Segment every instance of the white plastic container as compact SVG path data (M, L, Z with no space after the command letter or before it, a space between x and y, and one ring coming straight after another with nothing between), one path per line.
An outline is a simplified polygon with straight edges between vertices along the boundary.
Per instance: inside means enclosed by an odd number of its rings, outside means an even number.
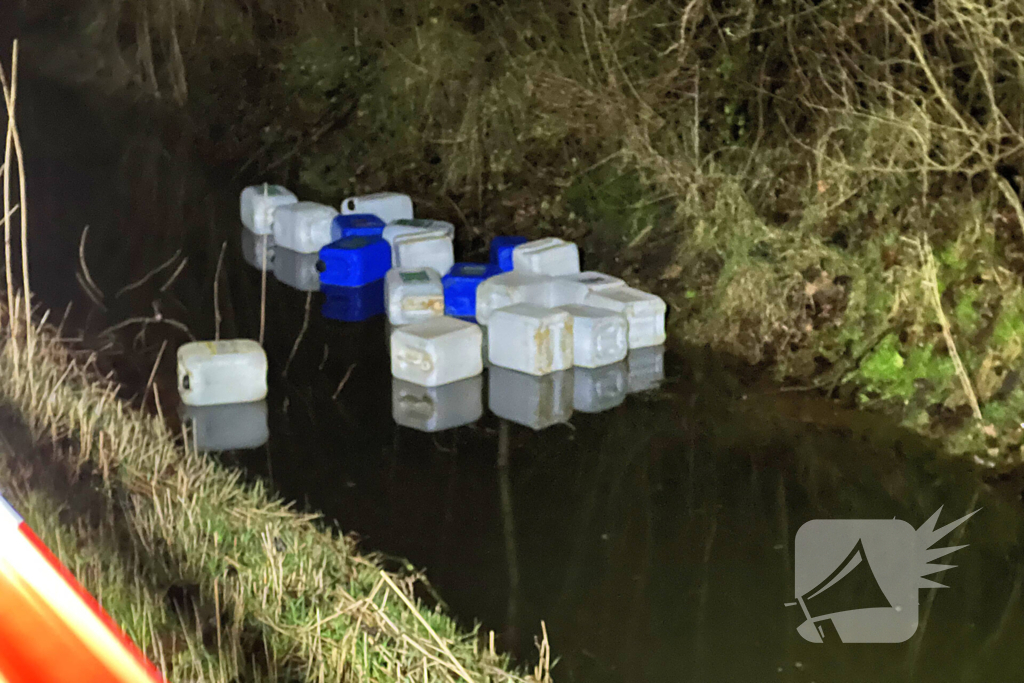
M473 377L437 387L424 387L393 377L392 390L393 418L397 424L427 433L433 433L472 424L483 416L483 378L481 374Z
M316 253L300 253L279 247L275 249L274 275L281 282L300 291L319 291L321 286L317 264L320 256Z
M614 311L623 314L627 319L629 330L629 349L661 345L666 341L665 320L667 308L665 302L658 296L629 287L619 287L591 293L585 298L585 304Z
M257 234L272 234L274 217L277 207L297 203L298 199L294 193L279 185L264 184L247 187L242 191L240 198L240 211L242 224L249 230Z
M523 290L523 302L549 308L555 308L567 305L582 304L590 292L585 285L560 278L547 278L545 281L525 286Z
M300 253L316 253L332 241L332 223L338 212L329 206L313 202L299 202L279 207L274 213L273 230L276 245Z
M554 237L550 237L529 242L516 246L513 250L512 257L514 271L519 271L556 276L575 274L580 272L580 261L578 248L576 244Z
M488 324L488 356L491 364L538 376L571 368L573 364L573 328L572 317L564 311L522 303L499 309L491 314Z
M622 314L605 309L576 304L559 307L573 317L574 365L586 368L594 368L608 365L624 360L628 352L628 327L626 319Z
M390 192L382 192L371 194L346 198L341 206L341 213L345 215L352 214L374 214L386 223L401 219L413 219L413 204L411 198L405 194Z
M442 231L425 231L421 234L411 234L402 236L395 239L393 245L393 263L396 267L407 268L432 268L443 276L454 266L454 250L452 240Z
M382 236L390 234L394 236L410 232L426 230L437 230L441 231L454 241L455 233L455 226L449 222L435 219L415 218L403 218L388 223L384 230Z
M562 276L561 279L577 283L587 286L588 292L596 292L625 286L625 282L621 279L602 273L595 271L585 271L583 272Z
M628 393L636 393L657 389L664 379L664 356L665 350L664 346L653 346L631 350L627 356L628 374Z
M511 271L491 277L481 282L477 289L476 318L481 325L486 325L492 312L498 309L518 303L525 302L528 292L540 285L545 285L553 279L548 276Z
M177 357L179 393L184 404L194 406L220 405L265 400L267 393L267 358L263 349L256 341L245 339L216 341L190 342L179 347Z
M574 371L574 410L585 413L599 413L616 407L623 403L627 394L627 366L624 361L598 368L577 367Z
M272 234L258 234L248 229L243 227L241 233L241 244L242 256L246 263L259 270L264 267L263 252L266 251L266 267L268 272L272 272L275 249L275 242Z
M389 322L393 325L405 325L443 316L445 308L444 289L439 273L431 268L392 268L387 273L385 280L385 305Z
M204 406L183 406L181 413L184 421L191 426L190 445L194 444L198 450L215 452L237 450L256 449L268 442L269 436L267 401L256 401L244 403Z
M390 346L391 368L394 377L422 386L439 386L478 375L482 372L483 366L481 353L482 333L477 325L449 317L442 317L395 328L392 332Z
M563 371L538 377L491 365L488 370L488 403L490 411L499 417L538 431L557 424L568 422L573 412L573 371Z

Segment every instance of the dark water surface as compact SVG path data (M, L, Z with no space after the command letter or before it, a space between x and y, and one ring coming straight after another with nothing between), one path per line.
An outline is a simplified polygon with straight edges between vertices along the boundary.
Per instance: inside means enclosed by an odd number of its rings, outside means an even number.
M422 568L457 618L495 632L498 645L529 661L544 619L558 663L556 681L1022 681L1022 506L1018 488L986 485L964 465L934 463L929 445L883 425L862 430L805 426L761 398L744 398L744 384L711 355L685 351L668 354L663 389L631 396L619 407L598 415L576 413L569 423L537 433L489 414L472 426L431 435L395 426L382 319L360 324L338 324L319 317L319 294L313 296L308 328L285 377L283 371L305 317L307 297L269 278L266 338L271 387L268 405L271 440L266 447L228 457L257 476L268 477L281 494L359 534L365 547L403 558ZM260 277L239 258L237 196L243 183L223 169L203 168L185 127L121 105L90 106L77 96L26 72L21 83L21 121L29 168L32 277L39 300L57 316L74 300L67 328L97 331L131 317L165 316L183 322L199 338L213 338L213 280L222 243L227 242L220 288L223 337L258 336ZM920 628L909 642L889 645L809 644L795 632L803 617L794 600L794 539L799 526L812 518L899 518L919 527L941 505L941 525L977 507L982 510L944 545L971 544L952 557L957 567L939 576L951 588L921 591ZM142 387L164 340L168 341L156 382L163 411L175 420L174 350L186 337L164 322L124 327L118 346L108 349L119 375L131 387ZM106 313L89 302L77 280L80 237L87 224L86 262L105 299ZM172 284L160 292L179 262L119 298L114 294L172 257L179 248L189 261Z

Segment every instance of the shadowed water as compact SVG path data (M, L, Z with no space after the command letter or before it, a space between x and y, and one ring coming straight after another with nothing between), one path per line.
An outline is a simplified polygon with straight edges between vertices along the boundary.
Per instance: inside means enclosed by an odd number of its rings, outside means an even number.
M454 392L454 412L484 414L471 426L429 434L395 424L395 409L406 424L429 419L429 397L392 382L388 368L384 318L344 325L319 316L322 295L297 292L269 278L266 335L271 391L266 403L211 416L210 443L261 442L269 426L268 445L224 458L271 482L280 493L362 537L363 547L406 559L425 572L439 595L464 623L495 631L496 645L530 661L544 619L558 663L553 672L557 681L995 681L1020 679L1022 550L1020 488L985 485L967 466L934 461L933 447L886 425L814 427L786 417L785 405L755 395L719 358L687 349L667 354L662 388L607 400L608 410L594 414L575 411L568 422L539 431L499 418L529 403L532 389L496 370ZM86 342L102 347L130 393L140 394L164 342L168 341L145 407L160 409L178 429L173 350L188 337L164 321L169 318L186 325L198 339L214 337L214 275L226 241L218 289L222 337L258 337L261 276L241 261L237 197L244 182L197 159L186 125L120 104L93 105L26 72L21 83L21 119L29 172L32 278L39 301L58 318L72 300L67 332L87 328ZM971 544L951 557L956 568L933 577L951 588L921 590L920 627L910 642L890 645L809 644L796 633L804 616L794 602L794 536L803 522L819 518L901 518L917 528L942 505L941 525L979 507L981 511L943 544ZM87 224L84 260L104 298L95 305L78 282L80 238ZM180 251L179 257L149 280L118 295ZM129 318L143 318L110 337L98 333Z

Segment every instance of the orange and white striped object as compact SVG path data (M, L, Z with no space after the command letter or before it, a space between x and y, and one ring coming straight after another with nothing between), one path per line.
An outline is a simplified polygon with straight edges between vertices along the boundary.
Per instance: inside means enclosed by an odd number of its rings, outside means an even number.
M0 496L0 683L164 683L161 674L40 540L7 502Z

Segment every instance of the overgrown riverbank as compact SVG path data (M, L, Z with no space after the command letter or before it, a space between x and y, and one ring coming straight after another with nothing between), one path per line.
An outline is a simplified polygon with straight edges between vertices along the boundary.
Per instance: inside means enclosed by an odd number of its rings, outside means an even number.
M0 412L0 477L4 493L48 545L172 681L240 681L361 680L490 681L550 680L545 669L527 679L510 672L507 658L490 652L482 634L463 632L447 615L424 606L417 597L423 587L420 576L386 574L377 558L359 553L350 539L316 525L313 517L296 514L257 485L240 482L240 475L175 442L162 421L132 409L116 397L117 387L99 377L86 354L76 354L56 341L53 328L40 328L32 351L5 338L0 355L0 402L9 407Z
M32 3L28 55L66 78L133 93L144 92L188 109L207 136L209 159L241 168L239 183L272 177L323 200L390 186L412 192L422 212L456 221L466 250L480 249L493 233L558 234L581 242L590 266L616 273L666 296L676 338L708 345L770 368L780 381L819 389L852 404L887 412L923 434L942 439L950 452L1006 466L1021 461L1023 391L1017 370L1024 348L1024 241L1018 183L1024 157L1024 90L1018 71L1024 62L1023 9L1018 3L974 4L962 0L851 2L685 3L663 0L586 3L396 2L176 2L96 0L65 26L89 58L32 45L31 34L55 36L47 3Z

